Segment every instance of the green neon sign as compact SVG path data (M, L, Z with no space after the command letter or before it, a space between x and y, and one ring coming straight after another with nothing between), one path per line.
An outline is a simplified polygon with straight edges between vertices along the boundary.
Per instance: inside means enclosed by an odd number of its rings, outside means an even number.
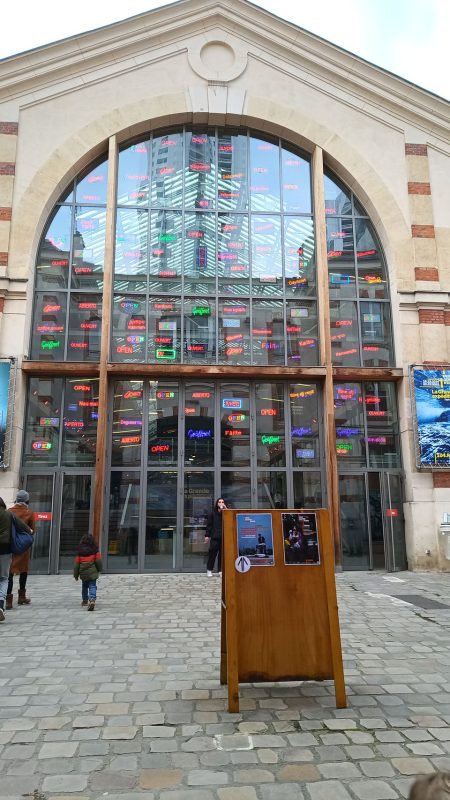
M281 440L281 436L273 435L262 435L261 437L261 441L263 445L268 445L279 444Z
M157 349L155 355L158 360L164 359L165 360L172 360L176 359L176 350L172 348L161 348Z

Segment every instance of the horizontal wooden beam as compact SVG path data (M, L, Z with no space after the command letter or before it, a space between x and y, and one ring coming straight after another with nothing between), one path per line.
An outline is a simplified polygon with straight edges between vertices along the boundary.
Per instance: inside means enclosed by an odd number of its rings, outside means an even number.
M24 373L31 375L59 376L61 377L75 375L78 377L98 377L99 373L99 364L90 362L58 362L28 361L24 360L21 364L21 368Z
M381 368L373 367L369 368L357 367L333 367L333 380L338 381L342 380L351 381L377 380L384 381L398 381L404 377L402 369L396 368Z

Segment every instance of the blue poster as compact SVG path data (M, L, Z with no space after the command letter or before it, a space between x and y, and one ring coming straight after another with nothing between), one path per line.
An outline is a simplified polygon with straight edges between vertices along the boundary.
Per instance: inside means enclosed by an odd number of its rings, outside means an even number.
M274 564L272 517L270 513L264 513L248 514L240 513L236 515L237 534L238 552L239 556L247 556L252 566L273 566Z
M0 362L0 464L4 464L4 458L5 438L7 422L8 406L9 379L10 377L10 362Z
M412 368L417 424L418 457L417 466L421 467L444 468L448 469L450 465L450 369L432 369Z

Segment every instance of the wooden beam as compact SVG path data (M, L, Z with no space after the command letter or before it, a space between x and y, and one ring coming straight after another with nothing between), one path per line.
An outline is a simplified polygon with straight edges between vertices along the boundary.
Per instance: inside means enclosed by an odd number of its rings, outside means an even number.
M321 367L299 368L292 368L268 366L234 366L222 365L214 366L210 365L150 364L108 363L108 373L116 377L131 376L135 379L139 377L171 379L192 378L202 380L222 379L227 378L234 380L238 378L245 378L255 380L275 379L296 381L300 379L304 380L321 378L325 377L325 369Z
M379 368L333 367L333 377L336 382L343 381L400 381L403 377L403 369L393 368Z
M323 390L324 408L325 446L326 455L325 462L331 533L334 543L335 563L341 566L341 545L339 489L335 425L332 356L330 326L330 311L325 208L323 169L323 150L319 147L315 147L312 160L315 227L318 300L318 311L320 342L320 354L321 364L325 369L325 378Z
M75 362L52 362L30 361L22 361L21 368L23 373L28 375L61 376L91 377L97 377L99 374L99 363Z
M110 342L111 315L113 283L114 255L115 211L117 179L117 165L118 155L116 137L112 136L109 140L107 198L103 296L102 313L102 327L100 357L98 418L96 452L93 521L93 536L98 543L101 539L103 514L105 503L106 462L107 442L108 376L108 366Z

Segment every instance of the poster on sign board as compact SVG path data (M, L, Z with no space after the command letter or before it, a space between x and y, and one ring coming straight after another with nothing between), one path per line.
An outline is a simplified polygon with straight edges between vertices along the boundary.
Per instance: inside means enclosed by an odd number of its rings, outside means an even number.
M418 468L446 469L450 468L450 368L439 368L431 369L423 367L413 367L411 371L411 394L413 399L415 423L414 430L416 442L416 462Z
M281 513L284 550L284 560L286 565L316 565L320 564L320 558L317 525L317 518L315 513Z
M236 516L237 537L238 551L239 556L244 556L248 558L251 566L274 566L275 562L274 558L273 543L272 518L271 514L267 513L245 514L239 512Z
M10 362L0 362L0 464L4 464L5 450L5 443L8 412L8 400L10 376Z

